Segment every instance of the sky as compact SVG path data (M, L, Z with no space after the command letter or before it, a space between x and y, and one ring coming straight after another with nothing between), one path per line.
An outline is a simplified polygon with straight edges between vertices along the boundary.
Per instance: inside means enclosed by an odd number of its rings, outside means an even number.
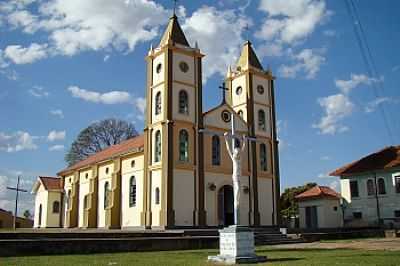
M339 180L327 174L343 165L384 147L400 143L400 94L398 86L400 82L400 18L398 14L400 2L395 0L369 1L353 0L358 11L359 21L351 20L344 1L315 0L220 0L216 1L178 1L177 15L188 40L193 46L196 41L206 56L203 61L203 76L204 110L208 110L219 103L221 95L218 88L229 66L234 64L246 39L250 39L264 67L270 68L276 77L275 88L277 118L278 122L281 189L311 182L330 186L340 192ZM6 186L15 186L17 175L22 175L22 187L30 191L38 175L52 176L65 167L64 155L79 132L91 123L105 118L116 117L133 123L138 131L142 131L144 124L146 68L144 58L151 46L156 46L172 12L173 1L117 0L0 0L0 125L0 207L12 211L14 204L14 193L6 190ZM364 63L353 28L353 24L362 25L378 74L371 76ZM20 203L20 212L33 209L34 197L29 193L23 193Z

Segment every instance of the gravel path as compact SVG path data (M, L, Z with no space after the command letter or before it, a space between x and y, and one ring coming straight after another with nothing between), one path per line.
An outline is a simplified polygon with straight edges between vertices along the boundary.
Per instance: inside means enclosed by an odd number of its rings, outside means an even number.
M346 248L353 249L376 250L400 251L400 238L382 238L380 239L375 239L339 240L336 242L315 242L309 243L291 244L287 244L271 246L272 248L281 249L337 249Z

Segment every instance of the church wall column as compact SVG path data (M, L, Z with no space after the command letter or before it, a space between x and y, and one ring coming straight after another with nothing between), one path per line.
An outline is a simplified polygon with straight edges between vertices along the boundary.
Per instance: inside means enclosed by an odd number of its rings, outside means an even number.
M121 228L121 177L122 179L121 170L121 158L114 159L114 171L112 175L111 188L111 204L107 207L106 212L106 226L110 229L117 229Z
M252 207L253 215L253 226L260 226L260 216L258 204L258 188L257 165L257 145L254 141L250 142L251 162L251 180L253 208ZM248 91L247 103L248 109L248 127L250 137L255 137L255 122L256 124L254 113L254 107L253 84L253 74L249 71L247 76L246 74L246 79Z
M204 164L204 134L198 130L204 128L203 121L203 111L202 107L203 103L202 98L203 100L202 87L202 62L201 58L197 58L197 91L198 89L197 98L197 141L198 147L196 151L197 162L196 163L197 168L198 188L198 226L205 226L207 221L206 217L205 204L205 197Z
M90 228L96 228L97 226L97 219L98 213L97 215L98 207L98 167L99 166L96 165L92 166L92 177L90 180L89 187L88 204L87 209L88 207L87 214L88 220L87 227ZM83 201L82 204L86 204Z
M277 137L276 119L275 100L274 83L274 79L271 79L270 83L271 89L272 122L272 135L273 169L273 175L274 179L273 179L275 199L274 201L275 219L275 223L280 226L281 223L281 219L279 202L280 198L280 180L279 157L278 148L279 143Z

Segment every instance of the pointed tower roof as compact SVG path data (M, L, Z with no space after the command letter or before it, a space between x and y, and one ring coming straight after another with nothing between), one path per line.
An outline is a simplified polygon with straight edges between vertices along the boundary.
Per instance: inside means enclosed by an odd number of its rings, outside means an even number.
M174 14L170 19L167 27L164 33L159 45L160 47L165 45L170 41L186 46L190 46L183 32L179 23L176 15Z
M254 50L250 41L246 41L242 49L241 54L237 63L237 66L242 68L246 68L246 66L255 68L260 70L264 70Z

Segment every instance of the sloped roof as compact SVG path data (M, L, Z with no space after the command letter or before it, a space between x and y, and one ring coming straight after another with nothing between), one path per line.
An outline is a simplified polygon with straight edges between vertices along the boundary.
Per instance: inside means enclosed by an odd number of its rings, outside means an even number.
M96 153L77 163L59 172L58 175L62 175L72 171L74 171L87 166L103 161L113 158L113 157L128 153L144 147L144 135L139 135L139 136L132 138L115 145L113 145L101 151Z
M61 180L62 182L61 178L53 177L46 177L40 176L39 178L41 182L47 191L48 190L53 190L62 189L62 185Z
M186 46L190 46L179 23L177 18L174 14L170 19L166 29L160 42L159 47L166 45L168 42L168 40L171 40L172 42L180 44Z
M383 170L395 167L400 167L400 145L398 146L390 146L383 149L374 153L368 155L358 160L337 169L328 175L335 176L347 176L361 173L374 171L379 170Z
M264 70L254 50L250 41L247 41L244 45L242 49L241 54L239 58L237 63L237 67L245 68L246 66L250 66L260 70Z
M294 197L298 200L303 200L319 198L333 198L340 199L340 194L331 188L326 186L321 186L318 185Z

